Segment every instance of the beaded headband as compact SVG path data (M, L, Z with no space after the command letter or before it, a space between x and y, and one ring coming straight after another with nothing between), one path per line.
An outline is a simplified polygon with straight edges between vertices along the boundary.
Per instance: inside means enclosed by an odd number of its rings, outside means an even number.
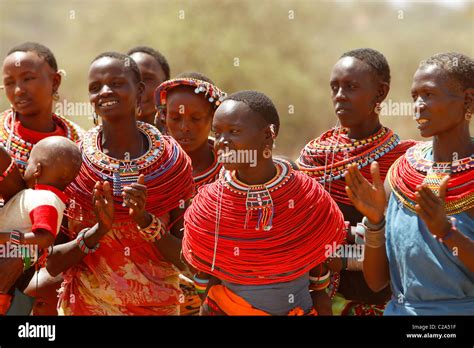
M189 86L194 87L194 94L204 93L204 97L212 104L215 110L221 103L226 96L226 93L222 91L211 83L193 78L176 78L174 79L168 80L159 85L155 91L155 101L160 119L164 120L166 119L167 93L173 88L180 86Z
M12 158L10 163L6 170L1 174L0 175L0 182L1 182L6 179L6 178L13 170L16 164L14 159Z

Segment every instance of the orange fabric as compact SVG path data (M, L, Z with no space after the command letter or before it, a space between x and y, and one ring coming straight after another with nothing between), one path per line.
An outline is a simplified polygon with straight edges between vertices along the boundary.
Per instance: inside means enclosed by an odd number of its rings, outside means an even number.
M0 294L0 315L6 315L11 303L11 295L5 294Z
M269 314L265 312L255 308L241 297L237 295L226 287L222 285L215 285L211 287L207 296L219 306L227 315L242 316L268 316Z

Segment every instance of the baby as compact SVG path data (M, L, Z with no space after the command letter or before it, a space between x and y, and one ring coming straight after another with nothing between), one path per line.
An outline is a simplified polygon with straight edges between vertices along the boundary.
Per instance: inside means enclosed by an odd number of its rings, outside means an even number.
M0 210L0 250L2 244L9 243L13 245L37 245L41 250L52 246L60 228L67 199L66 195L62 192L75 178L79 172L82 161L80 150L75 143L65 137L53 136L44 139L37 143L31 151L24 177L22 177L14 161L4 148L0 146L0 195L4 202L4 206ZM0 294L0 316L8 309L11 298L8 294ZM24 259L25 269L31 266L31 258L28 254Z
M37 143L31 151L26 170L23 179L14 162L6 151L0 146L0 194L4 201L4 206L0 210L0 243L23 244L36 244L41 250L52 245L60 227L67 199L63 191L75 178L79 172L82 161L80 150L75 143L64 137L54 136L43 139Z

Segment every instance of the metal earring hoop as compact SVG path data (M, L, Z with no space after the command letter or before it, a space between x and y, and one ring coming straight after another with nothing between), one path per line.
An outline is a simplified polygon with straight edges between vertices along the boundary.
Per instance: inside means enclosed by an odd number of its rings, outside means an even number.
M465 114L465 119L469 121L469 119L470 121L472 117L472 113L470 109L469 108Z
M376 103L376 105L374 109L374 111L378 116L381 112L382 108L380 104L381 103Z
M94 110L92 115L93 117L93 122L95 126L98 126L99 123L98 116Z
M264 150L263 152L263 156L265 159L269 159L272 155L272 150L267 146Z
M60 98L59 94L56 90L53 94L53 99L54 101L58 101Z

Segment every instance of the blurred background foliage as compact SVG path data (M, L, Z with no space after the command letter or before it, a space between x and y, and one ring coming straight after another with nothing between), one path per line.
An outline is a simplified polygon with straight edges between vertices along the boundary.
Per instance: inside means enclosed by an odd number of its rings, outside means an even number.
M198 0L176 1L154 0L61 0L0 0L0 55L3 59L10 48L25 41L37 41L49 47L55 55L59 65L67 72L60 89L61 102L88 103L87 86L87 72L91 60L101 52L113 50L123 52L136 45L148 45L162 52L170 63L172 77L184 71L200 71L207 75L228 93L244 89L256 89L270 96L278 108L282 124L276 152L295 158L306 142L335 125L336 121L329 94L329 77L332 67L342 53L354 48L369 47L379 50L386 56L391 68L392 82L389 97L393 102L410 102L411 79L419 61L435 53L446 51L456 51L472 56L474 52L474 3L470 1L427 2L413 1L355 1L261 0ZM382 116L382 123L396 130L401 137L420 139L414 121L407 115ZM92 125L91 119L84 114L67 116L88 130ZM10 105L4 94L0 99L2 111Z

